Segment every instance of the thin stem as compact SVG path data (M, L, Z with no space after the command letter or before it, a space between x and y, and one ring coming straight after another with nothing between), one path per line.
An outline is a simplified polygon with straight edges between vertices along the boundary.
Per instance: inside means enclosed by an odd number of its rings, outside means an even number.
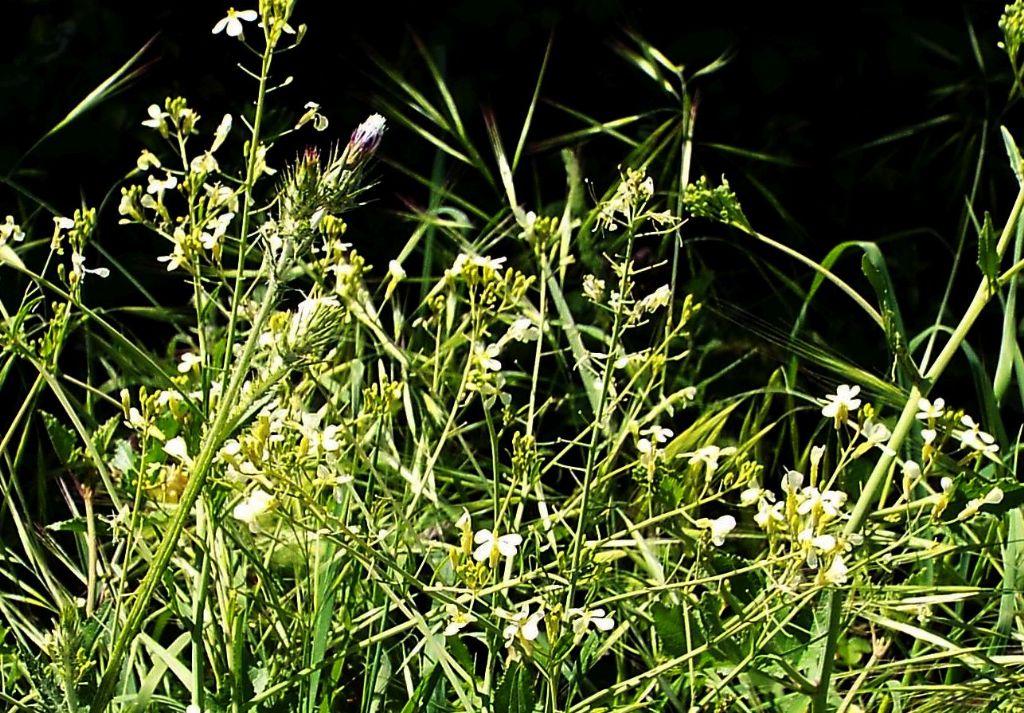
M927 394L961 346L968 332L993 294L987 278L983 276L969 306L934 362L924 375L921 386L914 385L911 389L904 407L885 449L873 469L844 528L844 535L848 536L859 532L876 499L877 494L888 475L898 450L902 445L916 419L918 401ZM822 655L818 687L812 700L814 713L825 713L828 705L828 696L845 592L839 588L829 593L828 616L829 627ZM1024 205L1024 187L1019 192L1004 227L996 248L998 256L1002 257L1015 230Z
M161 577L175 551L180 535L205 482L216 453L234 423L234 407L258 344L258 337L276 302L277 283L276 268L265 257L263 267L269 276L267 291L245 343L242 354L234 365L229 385L218 408L208 436L195 460L186 486L178 506L151 564L149 571L137 589L132 606L111 650L111 655L90 708L90 713L101 713L112 698L127 651L139 628ZM236 317L242 290L242 271L247 252L246 239L248 232L255 175L267 82L274 46L269 40L264 51L252 136L249 147L248 164L244 191L237 274L234 287L227 339L227 344L233 344ZM226 373L231 365L232 351L229 347L225 351L224 368Z

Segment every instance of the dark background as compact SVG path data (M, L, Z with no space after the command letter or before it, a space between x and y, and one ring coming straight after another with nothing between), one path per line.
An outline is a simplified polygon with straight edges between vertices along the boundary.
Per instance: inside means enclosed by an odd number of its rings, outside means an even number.
M664 3L611 0L564 2L334 3L299 0L295 20L311 26L303 45L276 63L277 76L294 75L297 80L275 96L298 110L311 98L321 103L332 122L328 138L341 138L371 110L381 75L370 55L379 55L427 87L426 74L412 42L414 32L439 62L473 132L485 145L481 109L493 109L510 145L519 129L548 40L554 49L541 95L604 120L665 105L653 84L613 52L609 44L627 40L626 30L638 32L675 61L695 70L727 52L732 58L724 69L693 83L701 102L695 134L700 144L725 144L773 156L769 163L697 146L695 173L728 176L756 228L817 258L841 240L878 240L890 260L911 334L931 323L950 269L984 127L988 129L987 154L976 213L992 210L998 226L1016 192L997 130L1001 122L1024 138L1007 100L1010 83L1009 63L996 46L1002 2L852 3L835 6L826 19L822 3ZM237 42L209 33L227 4L191 0L173 3L75 0L10 0L5 5L5 42L0 77L0 175L8 175L66 214L82 201L97 206L133 165L141 145L155 146L153 133L139 126L148 104L179 93L204 115L208 131L226 110L236 114L255 87L234 65L252 59ZM701 247L721 296L781 326L792 322L794 305L776 294L770 279L737 257L737 247L754 251L806 285L810 273L784 258L747 244ZM147 71L117 96L21 159L24 152L86 94L153 36ZM851 313L835 297L816 306L811 323L824 339L880 372L885 371L882 343L843 321ZM384 214L402 207L402 200L425 202L427 192L382 164L375 205ZM396 127L382 149L388 158L428 171L433 153L421 140ZM611 178L626 150L609 139L596 139L580 150L589 177ZM579 126L548 104L540 106L532 137L545 138ZM117 200L107 206L100 240L114 255L132 252L132 232L111 231ZM24 198L0 186L0 214L28 208ZM864 289L857 259L850 259L838 270ZM973 289L977 279L970 247L962 289ZM159 280L159 265L129 260L144 277ZM565 179L539 176L556 193Z

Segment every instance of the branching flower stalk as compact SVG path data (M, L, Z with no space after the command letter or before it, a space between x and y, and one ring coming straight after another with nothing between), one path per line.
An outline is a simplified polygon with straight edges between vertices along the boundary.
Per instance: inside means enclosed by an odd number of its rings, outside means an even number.
M983 276L971 302L940 353L923 377L921 383L912 386L904 407L888 442L867 480L844 529L845 536L859 533L893 464L898 450L903 444L915 421L919 399L927 396L931 388L960 348L968 332L994 294L988 279ZM813 698L813 710L822 713L828 710L828 694L841 621L841 611L845 595L844 590L837 588L825 594L828 599L828 631L820 666L816 692ZM1000 236L995 250L999 258L1003 256L1016 229L1024 204L1024 186L1017 196Z
M231 367L231 378L202 447L195 459L185 488L148 572L135 592L132 606L112 646L110 657L90 708L90 713L102 713L113 696L126 654L141 625L163 573L175 552L179 539L209 473L211 464L221 444L229 434L236 415L234 407L255 352L261 332L276 303L278 283L276 266L265 255L261 272L267 275L267 293L253 322L241 355L231 365L231 349L225 350L225 368ZM248 160L244 190L238 264L228 331L227 343L231 345L242 288L242 275L247 253L247 238L260 144L260 137L270 65L280 33L274 31L272 18L265 13L265 35L267 40L263 54L252 136L248 148Z

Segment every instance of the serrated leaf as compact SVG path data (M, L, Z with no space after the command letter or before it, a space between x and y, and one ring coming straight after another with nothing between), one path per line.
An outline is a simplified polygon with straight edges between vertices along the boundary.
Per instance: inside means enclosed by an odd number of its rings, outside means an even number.
M84 534L87 530L87 526L84 518L70 518L72 519L63 520L47 524L45 527L46 530L58 532L68 532L80 534Z
M979 234L978 251L978 258L977 263L992 292L996 291L999 266L999 257L997 249L997 235L993 225L990 213L986 212L982 228Z
M519 662L514 662L504 676L495 694L493 709L495 713L532 713L534 705L534 694L532 677L527 669Z
M661 641L664 652L671 657L681 656L687 651L686 638L682 613L678 607L671 607L660 602L656 602L650 609L654 621L655 629Z
M63 424L53 415L44 411L40 411L40 415L44 423L47 432L54 447L54 451L63 465L67 466L71 464L78 445L78 440L75 432Z
M125 473L133 472L137 461L137 455L127 440L119 439L114 446L114 454L110 461L110 466L115 469Z

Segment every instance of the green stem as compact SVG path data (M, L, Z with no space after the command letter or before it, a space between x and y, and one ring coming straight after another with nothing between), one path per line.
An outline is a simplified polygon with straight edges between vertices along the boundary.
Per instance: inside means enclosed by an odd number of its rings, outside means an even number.
M276 268L265 257L263 268L269 276L267 291L245 343L242 354L234 366L228 388L218 406L214 421L199 453L195 458L187 484L174 515L154 557L149 570L136 591L132 606L111 650L110 658L88 713L102 713L113 696L127 651L141 626L151 600L176 548L181 533L205 482L215 455L234 424L234 406L256 350L259 335L276 302L277 283ZM224 365L226 373L230 365L237 312L242 290L242 270L247 254L246 238L248 234L251 211L251 195L256 179L256 167L267 82L274 44L268 40L263 56L258 95L248 156L248 163L244 190L238 264L229 323Z
M612 334L602 375L600 392L595 416L597 421L592 428L582 487L580 510L572 543L572 559L565 608L569 609L573 606L583 548L584 533L587 525L590 496L593 483L598 447L597 440L602 431L605 418L605 409L609 393L609 384L612 377L613 357L621 335L623 320L624 303L632 268L631 258L633 250L634 234L631 230L626 243L626 248L619 285L619 302L615 310Z
M263 54L255 112L249 148L239 239L237 262L227 334L226 344L232 345L236 326L236 317L242 292L244 267L248 252L247 241L251 216L251 194L257 177L255 173L269 72L274 46L268 39L267 46ZM231 359L230 348L225 351L223 366L226 373Z
M983 277L970 304L942 350L923 377L921 385L912 387L902 412L885 450L872 471L844 528L844 535L848 536L859 532L870 511L895 459L895 454L902 445L916 419L918 400L928 394L932 386L945 369L962 344L969 330L993 295L987 278ZM845 596L844 590L836 589L829 593L828 616L829 627L820 665L817 689L812 701L814 713L826 713L828 702L828 694L841 621L841 611ZM1002 257L1008 245L1024 207L1024 187L1018 194L997 246L997 254Z

